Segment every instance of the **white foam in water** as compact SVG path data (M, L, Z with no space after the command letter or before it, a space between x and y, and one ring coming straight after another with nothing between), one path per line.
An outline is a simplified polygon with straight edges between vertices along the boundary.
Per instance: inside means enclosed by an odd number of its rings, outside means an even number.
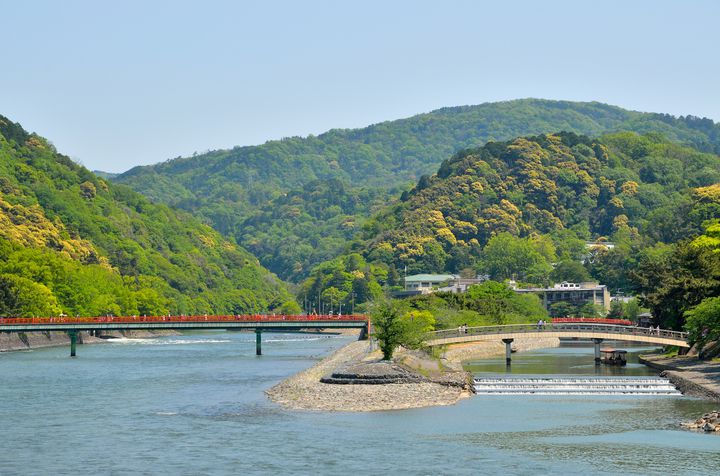
M484 377L475 379L474 384L476 393L480 395L580 395L682 395L667 379L658 377L514 377Z
M311 337L289 338L271 338L266 340L264 338L262 342L286 342L309 341L314 341L335 338L341 338L346 336L340 335L322 335L324 336Z
M148 338L113 338L108 341L112 344L120 344L131 345L135 344L152 345L178 345L201 344L226 343L233 341L227 339L172 339L172 340Z

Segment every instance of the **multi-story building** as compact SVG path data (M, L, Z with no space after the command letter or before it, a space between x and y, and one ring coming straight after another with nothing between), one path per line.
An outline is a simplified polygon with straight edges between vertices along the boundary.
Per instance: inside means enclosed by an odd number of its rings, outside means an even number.
M522 293L530 293L537 294L541 299L545 307L549 312L551 306L558 302L566 302L579 308L587 303L601 306L606 310L610 310L610 294L606 285L601 285L595 282L574 283L564 282L549 288L517 288L513 286L515 292Z

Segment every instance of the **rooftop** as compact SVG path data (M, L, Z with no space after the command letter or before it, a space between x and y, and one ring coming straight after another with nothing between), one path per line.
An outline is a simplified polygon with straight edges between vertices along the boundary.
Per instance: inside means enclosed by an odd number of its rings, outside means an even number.
M456 275L448 274L416 274L418 275L405 276L405 282L443 282L458 278Z

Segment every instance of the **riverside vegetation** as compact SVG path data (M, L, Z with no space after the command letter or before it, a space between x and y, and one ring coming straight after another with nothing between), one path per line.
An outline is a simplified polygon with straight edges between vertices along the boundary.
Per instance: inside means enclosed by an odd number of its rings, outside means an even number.
M680 328L692 307L718 295L714 220L720 217L720 160L717 155L718 126L707 120L635 113L604 105L529 100L444 110L359 131L333 131L321 137L274 142L255 148L236 149L134 170L115 179L155 184L152 198L182 205L166 195L171 189L183 194L183 205L230 235L253 226L227 227L210 219L188 189L216 199L213 206L235 221L270 204L274 210L285 199L288 214L257 222L263 230L276 230L292 248L306 249L308 241L286 230L291 222L324 234L324 227L304 226L305 205L327 227L346 227L348 241L341 250L331 246L330 260L315 266L295 292L307 312L320 302L350 311L401 285L401 272L487 273L497 282L514 277L522 285L594 278L616 290L646 295L643 303L656 311L664 326ZM164 205L155 204L122 185L110 184L61 155L45 140L3 118L3 207L6 224L0 249L4 257L0 289L7 309L27 315L61 311L66 313L251 312L259 310L298 311L298 307L282 283L271 276L250 255L208 227ZM513 315L538 316L528 302L521 311L507 312L508 298L483 297L462 303L450 295L414 300L415 312L429 312L438 327L466 324L513 322ZM595 139L569 132L519 138L462 150L443 162L434 175L422 175L414 188L400 192L402 182L440 162L439 151L482 143L487 139L526 128L546 130L557 127L598 132L622 127L652 133L616 132ZM690 322L698 336L705 338L710 300ZM360 141L384 153L365 160L347 153L365 150ZM616 247L586 249L583 241L611 239ZM553 314L594 313L594 309L556 309ZM477 291L494 295L513 293L501 287ZM301 263L295 276L308 275L308 267ZM47 309L32 308L34 301L51 303ZM339 223L337 207L349 206ZM318 250L326 247L311 239L308 246ZM681 294L687 283L693 286L693 293ZM401 153L399 145L419 143ZM395 194L390 206L379 206ZM402 159L410 151L416 160Z
M259 264L256 258L211 228L188 215L161 204L155 204L126 186L109 183L56 151L51 143L0 116L0 316L94 315L156 315L168 313L241 313L271 310L297 311L297 306L283 283Z

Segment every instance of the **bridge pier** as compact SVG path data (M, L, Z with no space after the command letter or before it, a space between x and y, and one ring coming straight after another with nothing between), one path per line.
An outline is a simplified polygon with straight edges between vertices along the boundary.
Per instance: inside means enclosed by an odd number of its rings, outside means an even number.
M595 363L596 365L600 365L601 361L600 350L600 345L603 341L603 339L601 338L593 338L594 348L594 357Z
M501 340L505 343L506 363L508 365L512 364L511 363L511 354L512 350L511 345L514 340L513 338L507 338Z
M261 357L262 353L262 345L261 347L262 338L261 340L262 333L261 329L257 328L255 329L256 337L256 355Z
M70 357L76 357L77 334L77 331L68 331L68 334L70 338Z

